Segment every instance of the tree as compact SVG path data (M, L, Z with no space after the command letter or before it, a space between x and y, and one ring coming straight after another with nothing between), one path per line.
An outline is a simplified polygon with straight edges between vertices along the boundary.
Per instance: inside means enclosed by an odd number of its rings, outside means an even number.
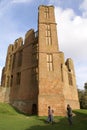
M85 92L84 93L84 97L85 105L85 109L87 109L87 81L84 85Z
M87 83L85 83L84 86L84 90L82 90L78 89L78 93L80 105L81 110L82 109L87 109Z
M87 92L87 81L84 85L84 88Z
M83 94L84 96L84 91L79 89L78 90L78 95L80 104L80 108L83 109L84 107L84 98Z

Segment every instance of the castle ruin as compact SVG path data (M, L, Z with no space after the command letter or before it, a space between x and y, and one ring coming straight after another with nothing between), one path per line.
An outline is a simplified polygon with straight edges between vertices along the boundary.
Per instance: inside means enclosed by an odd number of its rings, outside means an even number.
M2 71L2 77L1 84L3 88L7 88L6 90L10 89L9 90L8 102L13 106L22 112L29 114L36 114L40 116L47 116L47 112L48 106L51 106L54 110L54 115L63 116L66 114L66 105L69 104L72 106L72 109L79 109L79 105L78 96L76 85L76 80L73 62L71 58L69 58L65 61L64 57L64 53L59 50L57 34L57 25L55 21L55 19L54 6L48 6L40 5L38 9L38 29L35 33L34 29L30 29L25 35L24 45L23 43L23 39L21 37L15 40L14 44L10 44L8 48L5 66Z

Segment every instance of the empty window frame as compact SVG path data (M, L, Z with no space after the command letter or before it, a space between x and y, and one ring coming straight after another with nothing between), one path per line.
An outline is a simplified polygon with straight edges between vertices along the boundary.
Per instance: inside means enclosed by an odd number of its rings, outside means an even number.
M47 7L45 7L44 12L44 16L47 20L49 17L49 8Z
M63 64L61 64L61 77L62 83L64 79L63 78Z
M12 54L9 58L9 71L11 69L12 61Z
M13 75L11 75L11 79L10 84L11 88L13 85Z
M32 80L34 81L38 81L38 67L33 67L32 70Z
M72 75L69 71L68 74L69 85L73 85Z
M17 73L16 84L19 85L20 85L21 79L21 72L19 72Z
M15 64L16 58L16 54L13 54L13 58L12 69L15 68Z
M51 54L47 54L47 70L49 71L53 71L53 55Z
M50 25L48 24L46 24L46 45L51 45L52 44L51 39L51 32Z
M11 77L7 76L7 87L9 87L9 84L10 78Z
M22 64L22 56L23 52L21 51L19 51L18 54L18 64L16 65L21 66Z

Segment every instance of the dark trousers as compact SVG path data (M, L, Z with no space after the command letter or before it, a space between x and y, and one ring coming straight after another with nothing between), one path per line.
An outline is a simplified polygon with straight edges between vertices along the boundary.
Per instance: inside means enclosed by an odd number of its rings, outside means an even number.
M68 120L70 125L72 125L72 116L68 116Z

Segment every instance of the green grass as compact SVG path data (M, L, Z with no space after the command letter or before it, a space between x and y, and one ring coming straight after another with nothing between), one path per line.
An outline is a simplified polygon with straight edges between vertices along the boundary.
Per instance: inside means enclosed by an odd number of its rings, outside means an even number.
M54 117L55 122L52 126L52 124L48 124L46 121L47 117L30 116L27 116L19 113L14 110L16 109L12 108L9 104L0 103L0 130L86 130L87 128L87 110L76 110L74 111L75 115L73 118L73 125L71 126L69 126L67 119L67 117Z

